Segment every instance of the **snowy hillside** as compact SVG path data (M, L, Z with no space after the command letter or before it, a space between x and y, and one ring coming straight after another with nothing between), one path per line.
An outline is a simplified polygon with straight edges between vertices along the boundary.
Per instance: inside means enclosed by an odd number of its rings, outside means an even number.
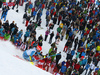
M40 69L36 67L28 62L24 60L21 60L13 56L14 55L22 55L22 52L20 50L16 49L17 48L13 46L11 42L7 41L1 41L0 39L0 75L41 75L39 74L44 75L50 75L52 74L48 73L47 72Z

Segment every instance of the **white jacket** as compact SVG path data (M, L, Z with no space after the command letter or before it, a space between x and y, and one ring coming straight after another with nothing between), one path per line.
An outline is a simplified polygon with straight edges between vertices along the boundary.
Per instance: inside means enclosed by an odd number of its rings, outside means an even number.
M92 69L92 71L95 67L96 66L92 63L91 65L90 63L90 69Z

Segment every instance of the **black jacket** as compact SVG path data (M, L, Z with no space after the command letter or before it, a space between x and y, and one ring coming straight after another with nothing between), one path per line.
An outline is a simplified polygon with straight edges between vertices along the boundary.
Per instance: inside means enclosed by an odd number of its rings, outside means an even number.
M27 30L33 31L32 30L32 25L28 25Z
M50 39L52 39L54 35L54 33L51 33L50 35Z
M10 26L10 30L14 27L15 27L14 23L11 23Z
M79 74L82 74L83 72L83 68L79 68Z
M27 15L26 20L29 21L30 19L29 15L28 17Z
M23 18L27 18L27 14L25 13L23 16Z

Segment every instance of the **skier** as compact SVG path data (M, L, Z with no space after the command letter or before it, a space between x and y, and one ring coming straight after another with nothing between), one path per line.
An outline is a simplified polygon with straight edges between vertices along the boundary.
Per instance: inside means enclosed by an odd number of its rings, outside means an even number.
M23 53L24 60L25 59L29 61L31 61L30 58L31 56L33 62L34 60L34 58L32 57L35 53L36 52L36 48L34 47L32 48L31 48L27 50L26 49Z

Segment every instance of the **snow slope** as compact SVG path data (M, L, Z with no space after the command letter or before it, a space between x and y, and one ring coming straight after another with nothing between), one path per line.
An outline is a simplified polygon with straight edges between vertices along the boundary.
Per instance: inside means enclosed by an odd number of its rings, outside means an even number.
M43 70L38 68L26 61L22 60L19 59L13 56L14 55L22 55L22 53L19 49L15 49L17 48L13 46L11 42L7 41L1 41L0 39L0 75L41 75L39 74L44 75L51 75L51 74L45 71L43 71Z

